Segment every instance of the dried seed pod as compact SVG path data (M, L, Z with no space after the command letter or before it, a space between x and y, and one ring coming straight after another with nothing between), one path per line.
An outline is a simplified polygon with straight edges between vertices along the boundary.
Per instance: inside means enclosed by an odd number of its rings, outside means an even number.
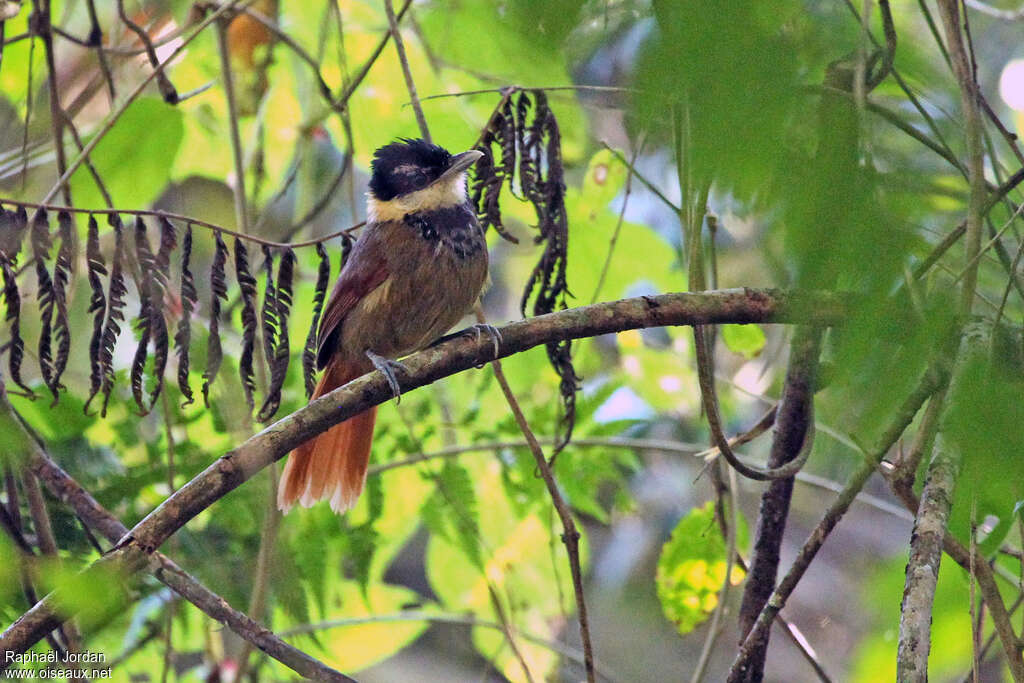
M209 408L209 389L212 382L219 370L223 357L219 329L221 309L221 302L227 299L227 290L225 272L228 250L220 231L215 231L215 250L213 262L211 268L211 297L209 331L207 351L207 361L202 389L205 405Z
M5 318L9 325L8 373L12 381L32 398L36 398L34 392L22 381L20 373L21 365L24 355L24 342L20 335L20 316L21 300L16 278L15 267L23 236L27 228L28 220L24 207L18 207L15 211L3 211L2 234L7 238L0 253L0 267L3 277L3 292L6 310Z
M181 407L191 404L194 400L193 393L189 381L189 348L191 337L191 316L197 304L197 293L195 288L194 277L190 269L190 264L192 245L192 227L189 223L186 227L182 245L181 257L181 275L179 293L182 309L174 339L175 351L178 364L178 387L185 399Z
M330 275L330 262L327 254L322 244L318 243L315 248L319 258L319 263L313 301L313 315L302 354L303 374L307 398L311 397L315 387L316 357L316 347L318 328Z
M101 340L106 309L106 298L103 288L103 279L107 274L104 260L100 249L98 225L95 215L90 215L88 219L86 254L87 268L87 276L90 286L91 294L88 312L93 314L93 328L89 345L90 373L90 399L99 392L103 375L100 357Z
M252 410L254 406L254 398L255 386L253 362L257 321L255 309L256 289L256 281L250 270L247 250L242 240L236 237L234 244L234 249L236 276L241 292L243 305L241 314L243 329L242 349L239 359L239 372L247 405Z
M109 214L108 223L115 231L115 246L111 264L110 279L107 296L107 308L99 351L100 369L102 378L101 389L104 399L101 415L105 416L114 382L113 359L114 348L120 331L120 322L124 321L124 310L126 291L123 272L124 244L123 224L118 214ZM85 406L86 411L93 397L90 397Z

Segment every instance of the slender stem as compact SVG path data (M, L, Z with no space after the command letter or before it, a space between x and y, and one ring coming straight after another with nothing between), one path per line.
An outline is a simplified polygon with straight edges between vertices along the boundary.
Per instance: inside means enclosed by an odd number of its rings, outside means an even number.
M216 29L221 71L228 111L228 119L235 174L234 182L232 186L237 229L244 234L250 233L247 203L247 196L245 190L245 170L244 157L239 129L239 119L232 71L226 33L227 29L226 21L222 20L217 23Z
M609 241L608 250L599 275L590 303L596 303L598 299L610 267L615 248L623 225L626 210L632 190L632 184L634 173L634 167L643 147L644 139L640 138L635 146L631 158L627 164L627 174L622 202L614 231Z
M154 69L158 88L165 102L172 105L178 103L178 95L176 90L163 69L162 69L153 44L147 32L130 18L124 9L124 0L117 0L118 13L121 20L138 38L142 43L150 64Z
M88 42L90 46L95 48L98 62L108 90L109 100L112 105L116 97L116 92L112 74L106 56L106 52L103 46L103 35L102 30L99 24L98 17L95 6L95 0L86 0L86 4L90 23L90 30Z
M64 146L64 117L61 109L60 98L50 22L50 10L49 3L42 0L33 0L34 10L36 14L35 23L36 32L40 38L44 48L44 56L47 67L47 82L49 94L49 103L58 173L63 176L67 168L67 163ZM61 186L64 202L68 204L72 204L70 184L66 182Z
M403 74L411 101L422 138L429 143L433 142L425 118L405 50L404 43L393 6L392 0L384 0L384 5L388 20L392 37L401 66Z
M520 406L504 374L500 361L495 359L491 364L495 376L517 424L520 429L535 460L561 522L563 529L562 540L567 550L577 607L577 616L580 628L580 635L584 653L584 666L589 683L594 683L595 678L593 653L583 586L582 570L579 552L579 540L580 536L568 506L559 490L549 463ZM478 321L484 323L485 319L481 308L478 304L476 311Z

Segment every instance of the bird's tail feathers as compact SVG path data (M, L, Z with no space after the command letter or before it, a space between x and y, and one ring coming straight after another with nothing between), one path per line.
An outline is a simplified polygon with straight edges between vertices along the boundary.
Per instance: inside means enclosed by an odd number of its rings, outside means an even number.
M310 507L320 500L329 499L332 510L340 514L354 506L363 488L370 455L376 412L373 407L333 427L304 443L290 453L279 483L277 502L279 508L285 513L297 502L304 507ZM362 374L358 368L347 365L337 360L332 360L324 371L313 393L314 400Z

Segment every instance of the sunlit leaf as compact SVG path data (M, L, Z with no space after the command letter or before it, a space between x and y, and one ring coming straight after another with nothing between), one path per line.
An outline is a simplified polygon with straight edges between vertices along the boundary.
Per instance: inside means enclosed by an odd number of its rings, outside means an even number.
M758 355L764 347L766 340L763 330L757 325L722 325L720 329L723 341L730 350L749 359Z
M708 502L703 507L693 509L680 521L663 547L658 563L656 581L658 596L666 617L675 624L681 634L687 634L706 619L718 605L718 595L726 578L727 564L725 540L715 519L714 502ZM744 548L747 542L748 532L745 522L740 517L737 532L737 548ZM734 564L729 577L730 584L737 585L743 580L743 571Z

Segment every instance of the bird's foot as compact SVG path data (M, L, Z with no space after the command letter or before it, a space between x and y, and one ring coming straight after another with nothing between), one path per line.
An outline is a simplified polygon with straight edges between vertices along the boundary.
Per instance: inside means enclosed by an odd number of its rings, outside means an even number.
M502 336L499 329L492 325L485 323L478 323L467 329L466 333L475 332L477 343L486 334L492 342L494 354L494 359L498 359L499 355L500 345L502 341Z
M492 325L484 323L479 323L457 332L445 335L437 339L427 346L431 348L447 341L466 335L475 335L476 341L479 342L484 334L490 338L493 346L495 360L499 357L500 344L502 341L502 336L499 329Z
M395 360L389 359L379 355L370 350L366 350L366 355L371 361L376 369L382 373L391 389L396 402L400 402L401 390L395 373L399 370L404 373L408 373L407 368L401 363Z

